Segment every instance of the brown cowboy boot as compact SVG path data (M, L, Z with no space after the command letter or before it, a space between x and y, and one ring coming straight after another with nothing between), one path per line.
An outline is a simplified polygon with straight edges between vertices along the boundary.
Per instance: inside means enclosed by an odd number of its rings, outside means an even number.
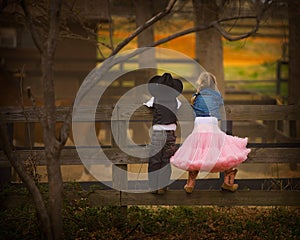
M187 183L184 187L185 191L188 193L192 193L196 182L196 178L198 174L198 171L189 171L188 174L188 178Z
M239 170L235 169L232 169L225 171L224 182L221 187L221 189L226 191L235 192L238 188L238 184L234 184L234 180L237 172Z

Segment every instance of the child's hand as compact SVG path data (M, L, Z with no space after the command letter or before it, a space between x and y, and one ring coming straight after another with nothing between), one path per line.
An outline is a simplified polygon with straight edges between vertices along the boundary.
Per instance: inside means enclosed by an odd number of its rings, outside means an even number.
M195 95L191 98L190 103L192 105L194 105L194 102L197 96L198 95Z

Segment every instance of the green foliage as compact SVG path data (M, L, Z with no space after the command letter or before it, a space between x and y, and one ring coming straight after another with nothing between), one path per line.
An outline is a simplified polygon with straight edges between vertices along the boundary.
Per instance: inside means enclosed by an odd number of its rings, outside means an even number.
M65 199L63 212L64 232L64 239L76 239L80 240L87 239L202 239L292 239L300 239L300 208L276 207L183 207L177 206L167 207L147 206L143 207L135 206L126 207L110 206L95 207L90 205L87 196L90 193L83 192L79 185L75 183L67 186L68 192L73 190L73 199L69 196ZM33 204L27 204L31 201L26 200L22 205L17 205L7 208L2 207L0 213L1 239L41 239L38 222ZM19 196L24 195L24 191L20 189ZM13 189L13 194L16 194L19 190ZM1 199L4 200L4 194Z
M266 63L256 65L242 66L226 66L224 67L225 77L226 80L271 80L275 81L276 79L276 62L267 63L265 62ZM285 70L284 71L283 75L286 75Z
M41 239L41 236L39 232L38 225L34 208L31 206L27 207L22 207L7 209L5 210L1 209L0 214L0 233L1 239L23 239L21 240Z

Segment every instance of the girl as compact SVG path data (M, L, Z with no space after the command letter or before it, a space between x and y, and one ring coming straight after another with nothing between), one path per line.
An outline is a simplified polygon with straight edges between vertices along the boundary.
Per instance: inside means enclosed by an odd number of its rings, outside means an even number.
M220 130L218 120L221 120L221 115L220 111L224 104L221 94L217 91L216 84L216 79L214 75L208 72L202 72L197 82L197 91L192 97L191 102L195 115L194 128L191 134L186 139L182 145L171 158L170 161L173 165L181 169L189 171L187 183L184 188L187 193L192 193L195 183L199 171L208 172L225 172L224 182L221 186L222 190L227 190L233 192L237 190L239 184L234 184L234 179L237 172L234 168L247 159L247 155L251 150L246 148L248 138L241 138L229 135Z

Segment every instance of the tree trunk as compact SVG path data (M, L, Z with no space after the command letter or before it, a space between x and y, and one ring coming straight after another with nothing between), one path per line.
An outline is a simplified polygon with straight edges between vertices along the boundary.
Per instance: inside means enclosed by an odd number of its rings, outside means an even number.
M48 211L52 225L52 232L53 230L54 239L62 239L63 230L62 211L62 205L63 201L62 196L62 192L63 188L61 172L59 159L60 151L54 148L50 148L46 150L47 160L48 161L47 168L49 188L49 207Z
M152 0L134 0L136 13L136 23L137 27L142 25L148 20L152 18L154 13L154 8L153 4L154 4ZM137 38L138 46L139 48L152 45L154 41L154 30L152 26L146 29L141 33L139 34ZM155 67L155 52L151 50L152 51L147 51L143 53L139 54L139 67L142 68L151 64ZM149 80L148 79L155 74L156 74L156 70L146 69L144 70L139 72L139 73L136 78L136 85L145 84L145 79Z
M61 147L57 139L56 134L55 125L56 127L56 116L55 95L54 88L53 65L53 57L43 53L42 58L42 79L44 95L45 106L44 111L44 116L42 120L44 141L45 147L45 152L47 164L47 170L49 189L49 200L48 211L52 226L52 230L54 239L62 239L62 186L63 188L62 179L59 158L61 151ZM52 53L51 49L49 53Z
M153 4L152 0L135 0L134 3L135 3L136 15L136 25L139 26L143 24L153 16ZM141 33L138 36L138 47L143 47L152 45L154 41L154 31L152 26L146 29Z
M198 62L208 71L215 75L218 83L218 88L223 95L225 94L224 70L223 61L223 50L221 34L215 29L213 28L208 30L194 33L196 34L196 53L195 55ZM209 0L193 0L194 11L195 17L195 25L206 25L213 21L218 20L218 13L219 9L215 1Z
M49 189L49 200L48 211L49 215L52 225L52 230L54 239L62 239L62 189L63 185L59 159L61 148L56 136L56 112L54 87L53 70L53 60L51 56L43 55L42 58L42 71L43 75L42 77L44 96L45 103L43 125L44 138L43 139L45 146L45 152L47 164L47 170Z
M1 147L4 151L9 161L31 194L36 208L38 218L42 232L43 237L47 239L53 239L51 228L51 223L48 214L42 195L39 190L34 180L27 172L22 162L20 162L15 153L8 137L8 132L5 124L1 116L0 128L1 142Z
M47 165L47 169L49 188L49 207L48 211L52 226L52 232L55 239L62 239L63 234L62 213L62 192L63 188L61 171L59 158L62 147L56 136L56 112L55 99L54 76L53 63L59 35L61 0L55 0L50 3L49 20L49 31L47 41L42 56L42 79L43 93L45 105L44 110L44 115L42 125L43 125L45 150Z

